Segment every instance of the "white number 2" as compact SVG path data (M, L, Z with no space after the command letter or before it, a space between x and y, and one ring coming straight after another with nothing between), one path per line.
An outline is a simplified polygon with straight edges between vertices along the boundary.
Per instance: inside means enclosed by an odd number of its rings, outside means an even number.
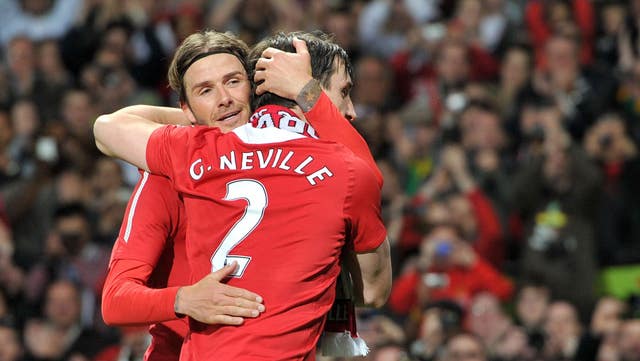
M236 222L222 240L218 247L211 257L212 272L221 269L228 263L232 261L237 261L238 266L232 276L237 277L241 277L251 259L251 256L229 255L230 251L250 234L262 220L268 201L266 190L263 184L255 180L247 179L242 179L227 183L227 193L223 199L228 201L244 199L248 202L244 213L240 219Z

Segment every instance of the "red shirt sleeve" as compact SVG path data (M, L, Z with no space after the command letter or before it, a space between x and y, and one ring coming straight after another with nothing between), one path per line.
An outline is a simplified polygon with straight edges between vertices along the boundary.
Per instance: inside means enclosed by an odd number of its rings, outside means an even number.
M178 318L174 311L175 295L180 287L172 287L160 289L151 289L144 284L153 271L153 267L146 263L134 260L117 260L112 263L104 288L102 298L102 312L105 323L109 325L135 325L166 321Z
M153 175L147 172L141 172L141 177L133 192L126 209L118 237L112 251L111 262L118 259L126 259L142 261L155 267L165 247L172 245L166 241L175 237L178 231L181 203L177 193L173 189L169 180L160 176Z
M375 178L372 170L362 159L354 157L353 160L354 171L349 180L349 189L347 197L345 201L345 213L350 223L350 238L353 242L354 251L357 253L369 252L375 250L384 240L386 236L386 230L381 217L381 191Z
M320 97L312 109L304 114L322 139L333 141L344 145L367 163L372 169L379 187L382 187L383 180L382 175L376 164L374 159L366 142L358 132L338 110L326 94L322 92Z

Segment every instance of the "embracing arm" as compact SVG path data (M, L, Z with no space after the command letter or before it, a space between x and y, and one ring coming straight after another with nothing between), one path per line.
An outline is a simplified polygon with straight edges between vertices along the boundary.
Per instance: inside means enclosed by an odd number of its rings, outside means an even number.
M387 237L382 244L372 252L355 254L357 264L353 265L345 264L345 265L351 273L354 281L354 290L356 305L377 308L381 307L388 301L392 283L392 278L390 254L390 245Z
M116 157L131 163L140 168L145 170L149 170L146 160L146 149L148 141L153 131L163 126L140 115L140 108L134 108L134 112L129 108L125 108L112 113L99 116L94 124L94 134L96 141L96 145L100 151L106 155Z

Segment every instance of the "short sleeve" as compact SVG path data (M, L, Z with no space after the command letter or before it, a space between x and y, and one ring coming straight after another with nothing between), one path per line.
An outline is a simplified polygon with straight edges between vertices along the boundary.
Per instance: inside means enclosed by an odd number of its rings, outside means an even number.
M150 171L155 174L167 176L174 181L175 169L180 166L180 161L184 162L187 159L180 156L188 153L190 133L191 127L169 125L157 129L152 133L148 141L146 151L146 160Z
M356 253L364 253L374 251L383 242L386 237L386 230L381 217L381 192L375 175L372 169L361 159L353 156L353 177L349 180L350 184L350 189L345 206L345 212L350 222L350 239L352 240L354 249Z

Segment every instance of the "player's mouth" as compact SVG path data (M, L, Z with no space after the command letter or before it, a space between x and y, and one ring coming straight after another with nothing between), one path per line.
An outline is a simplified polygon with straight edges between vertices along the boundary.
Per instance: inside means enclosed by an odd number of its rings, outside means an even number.
M227 113L219 117L216 121L223 122L228 122L233 121L237 119L237 117L241 111L238 110L233 112Z

